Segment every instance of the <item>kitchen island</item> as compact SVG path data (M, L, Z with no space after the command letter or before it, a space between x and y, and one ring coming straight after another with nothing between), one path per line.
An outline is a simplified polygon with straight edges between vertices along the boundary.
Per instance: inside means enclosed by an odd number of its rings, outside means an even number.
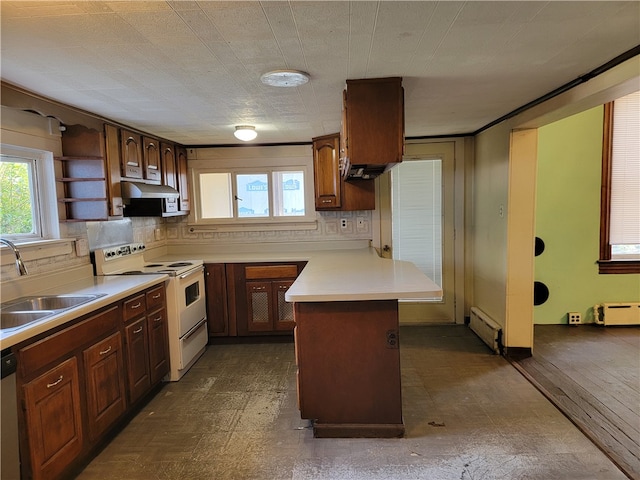
M411 263L380 258L373 249L354 251L345 251L312 257L303 271L285 295L286 300L294 303L296 360L297 364L298 402L302 418L313 420L315 437L401 437L403 432L398 316L398 299L428 299L441 296L442 290Z

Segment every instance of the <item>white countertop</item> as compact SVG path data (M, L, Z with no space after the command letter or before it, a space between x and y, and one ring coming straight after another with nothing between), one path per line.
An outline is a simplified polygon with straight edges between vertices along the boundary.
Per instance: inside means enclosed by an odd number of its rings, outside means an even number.
M310 259L307 265L294 283L286 292L285 299L290 302L314 302L413 299L427 299L442 296L442 289L426 276L411 262L399 261L379 257L373 248L325 252L316 252Z
M92 312L147 288L161 283L169 278L166 274L152 275L139 275L88 277L39 291L29 295L64 294L106 294L99 298L52 316L47 317L17 329L0 331L0 348L4 349L64 324L79 317Z

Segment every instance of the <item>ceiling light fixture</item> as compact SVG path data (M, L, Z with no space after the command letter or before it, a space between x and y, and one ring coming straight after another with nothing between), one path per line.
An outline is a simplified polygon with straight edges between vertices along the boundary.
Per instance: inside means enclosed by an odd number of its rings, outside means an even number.
M233 135L238 139L242 141L249 141L254 139L258 136L254 126L245 125L235 126L236 129Z
M280 87L296 87L305 84L309 81L309 74L305 72L294 70L275 70L266 73L261 76L262 83L266 85Z

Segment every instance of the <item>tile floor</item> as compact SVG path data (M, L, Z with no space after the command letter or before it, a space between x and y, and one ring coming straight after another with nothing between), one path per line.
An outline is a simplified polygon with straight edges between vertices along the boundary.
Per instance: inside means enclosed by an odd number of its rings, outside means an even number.
M308 422L300 419L296 403L294 350L291 343L210 346L204 356L180 382L168 384L78 476L80 480L224 479L291 480L321 479L332 480L409 480L561 479L592 480L626 479L625 475L503 358L492 354L466 326L435 326L431 327L406 327L401 330L401 352L405 437L400 439L314 439Z

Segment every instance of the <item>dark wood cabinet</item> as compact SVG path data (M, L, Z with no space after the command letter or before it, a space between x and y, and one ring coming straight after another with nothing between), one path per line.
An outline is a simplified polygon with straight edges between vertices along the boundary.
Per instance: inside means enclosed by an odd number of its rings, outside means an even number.
M160 143L158 139L148 137L144 136L143 139L143 176L149 183L160 184L162 179L160 152Z
M144 168L142 140L141 135L124 129L120 129L121 153L121 172L123 177L134 179L143 179Z
M119 133L119 129L113 125L105 124L105 139L106 161L106 168L107 184L109 191L109 212L111 216L119 217L123 217L123 200L121 192L121 167L120 156Z
M160 284L73 321L51 333L44 333L11 348L16 354L18 367L17 374L18 400L23 407L18 412L23 478L51 480L65 478L84 460L94 453L96 447L151 391L169 371L169 363L165 284Z
M55 158L56 162L56 181L63 185L60 190L59 201L64 208L64 214L60 215L65 222L100 220L106 220L110 217L121 217L123 213L123 204L120 191L120 176L113 177L109 162L110 139L102 132L79 125L68 125L63 133L62 138L62 147L63 155Z
M208 331L210 337L226 336L230 335L229 314L227 289L226 264L205 264L205 282L207 305L207 311Z
M340 158L340 138L339 134L332 134L312 139L313 145L314 188L315 196L315 204L316 210L333 209L337 208L341 206L342 189L342 178L340 174L339 160Z
M351 165L391 165L402 161L404 150L404 95L402 85L402 78L397 77L347 80L346 92L343 96L344 104L344 120L342 133L344 137L344 155L348 158Z
M340 134L335 134L319 137L313 139L313 152L315 203L316 210L335 210L342 211L375 210L375 183L371 180L363 180L359 179L346 181L341 174L339 163L340 147Z
M149 353L150 375L151 384L154 385L161 381L169 372L168 334L166 309L162 308L147 315L149 338Z
M320 437L398 437L404 434L402 414L401 381L398 329L398 300L374 300L369 301L321 302L302 302L294 304L296 326L294 335L297 367L298 402L302 418L314 420L314 435Z
M161 142L161 159L163 183L165 185L173 188L177 190L178 189L177 174L177 160L175 152L175 147L173 144Z
M284 297L287 290L303 269L306 262L285 263L227 264L227 277L229 296L234 301L230 306L230 318L235 324L236 332L238 336L290 334L293 330L294 326L292 305L285 301Z
M126 409L125 378L122 337L119 331L83 351L87 400L87 413L89 436L92 441L98 440L122 415Z
M73 357L62 362L23 386L26 417L26 426L31 464L31 473L34 480L46 480L58 478L83 450L83 437L82 410L80 396L80 383L77 358Z
M187 153L186 148L177 145L176 149L177 167L178 189L180 196L180 211L185 212L190 212L190 201L188 175Z

